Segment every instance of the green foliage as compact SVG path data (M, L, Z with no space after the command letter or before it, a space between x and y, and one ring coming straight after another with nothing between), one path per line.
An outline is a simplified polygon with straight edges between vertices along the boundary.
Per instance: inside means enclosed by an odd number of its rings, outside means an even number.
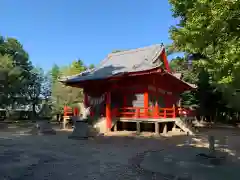
M2 89L1 98L1 106L5 108L7 108L11 106L13 107L18 104L23 104L23 100L28 87L26 85L25 87L25 82L30 80L31 75L31 71L33 67L32 66L30 61L29 61L27 52L23 49L23 47L17 40L12 38L8 38L4 39L5 38L1 37L0 44L0 57L1 65L0 70L3 75L4 78L1 79L1 85Z
M178 25L170 28L170 35L173 40L173 44L167 48L169 52L184 52L191 57L193 71L198 77L195 83L199 86L196 95L199 104L202 108L201 112L206 115L213 114L220 109L224 112L223 106L239 111L240 107L237 102L240 96L238 92L239 87L238 78L239 80L240 60L240 25L240 1L232 1L220 0L216 1L204 0L168 0L172 6L173 17L178 18L180 21ZM190 77L187 81L191 79Z
M55 65L53 67L50 74L51 74L52 78L52 94L51 99L52 97L53 113L55 114L59 114L63 112L63 108L65 105L72 106L72 105L83 101L83 93L81 89L73 87L68 87L61 83L56 80L61 76L67 76L76 75L86 70L87 68L81 60L76 60L78 61L73 61L69 66L61 67L61 68ZM94 68L94 65L92 65L88 68Z
M90 64L88 68L90 69L94 69L95 67L95 65L94 64Z
M198 62L198 66L204 66L212 76L213 80L219 83L228 84L232 82L234 74L233 71L239 68L240 46L239 35L240 25L240 1L228 1L222 0L218 1L202 0L191 1L181 0L170 0L174 16L182 19L178 27L172 27L170 31L171 37L174 41L173 46L176 50L186 52L189 54L200 54L201 58Z
M170 61L170 67L172 72L175 73L180 73L181 75L181 79L191 84L195 84L197 81L197 75L195 71L194 73L194 69L191 65L190 67L189 64L187 57L176 57ZM181 105L189 107L189 106L196 105L197 101L196 97L195 96L196 93L187 91L188 92L184 92L181 96L182 100L181 101Z
M43 116L43 107L49 106L53 114L54 113L62 113L64 105L71 105L82 101L83 95L82 90L78 88L68 87L65 86L61 83L58 80L60 76L69 76L78 74L83 71L94 68L93 64L88 67L84 64L82 60L76 60L72 62L69 66L63 67L59 67L58 65L54 65L49 73L45 73L42 68L34 67L29 59L27 52L24 49L20 42L13 38L5 38L0 36L0 100L1 108L9 109L12 111L16 108L23 105L31 105L33 110L33 116L36 117L39 115ZM40 112L37 115L37 109ZM47 113L49 116L49 111Z
M21 43L17 39L11 38L5 38L0 35L0 72L1 76L0 81L0 103L2 108L13 111L17 108L23 106L27 105L31 105L33 110L33 115L36 116L36 106L40 106L42 99L46 98L50 94L50 90L47 86L47 78L44 73L42 69L34 67L29 59L28 53L24 49Z
M84 64L82 60L76 60L75 62L74 60L70 66L70 68L68 68L69 72L69 75L74 75L78 74L83 71L87 70L87 68Z
M60 75L60 69L58 65L54 64L50 72L50 74L52 78L52 82L55 83L58 79Z

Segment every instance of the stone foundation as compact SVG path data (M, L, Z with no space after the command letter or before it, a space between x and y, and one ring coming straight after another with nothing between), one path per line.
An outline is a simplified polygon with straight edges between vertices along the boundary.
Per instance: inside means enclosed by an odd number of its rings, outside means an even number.
M107 133L108 129L107 131L106 123L106 119L107 118L103 117L98 119L93 123L93 128L99 133L103 133L101 134Z

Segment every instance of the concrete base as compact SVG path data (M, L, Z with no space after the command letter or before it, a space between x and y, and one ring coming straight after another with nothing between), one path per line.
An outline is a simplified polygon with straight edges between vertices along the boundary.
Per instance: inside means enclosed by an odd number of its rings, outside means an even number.
M89 132L88 123L85 121L76 121L74 127L72 134L68 137L71 139L87 139L89 136Z

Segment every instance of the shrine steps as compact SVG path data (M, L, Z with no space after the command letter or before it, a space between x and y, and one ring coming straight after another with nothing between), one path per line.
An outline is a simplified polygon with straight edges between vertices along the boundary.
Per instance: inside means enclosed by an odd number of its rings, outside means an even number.
M191 123L187 123L179 118L178 119L177 117L175 122L176 126L177 126L183 131L189 135L195 135L195 129L193 128L193 124Z

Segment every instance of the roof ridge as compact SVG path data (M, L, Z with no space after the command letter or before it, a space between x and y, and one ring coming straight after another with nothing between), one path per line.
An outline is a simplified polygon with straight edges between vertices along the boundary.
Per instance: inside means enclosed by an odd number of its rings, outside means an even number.
M124 50L120 52L113 53L109 53L106 58L101 61L96 69L102 65L106 62L110 60L113 56L119 56L132 53L136 53L137 52L146 50L150 48L160 46L160 47L164 47L164 45L162 44L154 44L147 46L133 49L125 50ZM151 61L153 61L153 60L156 55L153 57L152 57Z
M108 54L108 58L109 56L112 57L110 56L123 55L129 53L140 52L138 51L143 51L152 47L157 46L161 46L162 48L163 44L152 44L154 45L144 46L146 47L134 48L136 49L133 48L128 50L124 50L119 52L111 53Z

